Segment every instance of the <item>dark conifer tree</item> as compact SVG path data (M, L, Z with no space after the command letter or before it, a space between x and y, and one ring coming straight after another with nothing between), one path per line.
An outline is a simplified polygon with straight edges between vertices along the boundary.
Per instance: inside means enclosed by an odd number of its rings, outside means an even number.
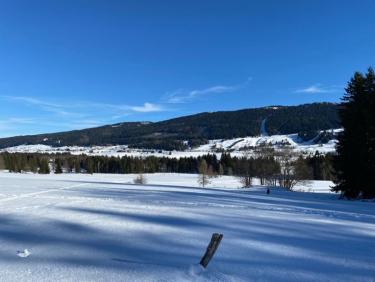
M93 158L89 157L86 157L84 164L84 165L86 172L86 173L93 174L94 170L94 166L95 164Z
M3 155L0 155L0 170L2 170L6 168L5 160L3 159L5 159Z
M56 174L60 174L64 171L62 171L62 167L61 160L58 158L56 158L55 161L55 172Z
M80 173L81 171L81 167L80 160L78 159L76 159L74 163L75 171L75 173Z
M337 157L335 158L334 165L336 176L334 191L341 192L345 196L351 198L361 197L366 198L370 198L375 197L375 188L374 184L375 178L375 75L373 69L370 68L366 75L356 72L348 84L341 108L339 112L344 130L339 137L339 142L337 148Z
M50 172L48 160L44 158L42 158L41 160L40 158L39 169L39 173L42 174L49 174Z

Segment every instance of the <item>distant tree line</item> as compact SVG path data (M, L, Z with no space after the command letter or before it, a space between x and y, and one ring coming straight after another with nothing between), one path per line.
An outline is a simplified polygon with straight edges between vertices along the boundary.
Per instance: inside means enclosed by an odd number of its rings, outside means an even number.
M2 153L0 156L0 169L6 169L12 172L31 172L43 174L47 174L51 172L49 163L50 157L46 155L39 154L9 153Z
M24 172L28 171L41 174L50 173L114 173L118 174L137 173L154 173L158 172L171 173L199 173L203 170L207 171L208 175L232 175L246 178L249 180L244 182L244 186L251 186L251 179L255 177L259 178L262 184L268 184L275 185L280 182L280 177L284 175L284 182L287 181L287 175L283 169L288 165L291 170L288 174L292 173L303 168L305 172L301 177L311 180L332 180L332 174L331 155L324 155L317 153L313 156L305 158L298 158L294 155L281 157L273 151L268 154L263 152L251 157L240 157L232 156L228 153L223 153L219 160L216 155L210 154L195 158L191 157L178 158L158 157L151 156L144 158L127 156L121 157L91 156L84 155L56 154L51 155L35 153L4 153L0 154L0 163L3 167L0 168L6 169L12 172Z

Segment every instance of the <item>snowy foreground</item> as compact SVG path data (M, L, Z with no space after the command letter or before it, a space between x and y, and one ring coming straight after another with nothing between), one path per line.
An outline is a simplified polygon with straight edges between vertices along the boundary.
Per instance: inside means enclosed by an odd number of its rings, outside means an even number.
M375 281L375 203L369 202L338 200L336 194L287 192L274 188L268 196L264 188L238 189L239 184L236 179L229 177L218 178L206 189L190 187L196 185L196 176L179 174L158 174L146 176L151 184L143 186L129 185L135 175L52 175L12 174L0 171L0 281ZM205 271L197 265L214 231L224 233L224 238L213 260ZM317 182L309 189L323 191L328 189L329 183Z

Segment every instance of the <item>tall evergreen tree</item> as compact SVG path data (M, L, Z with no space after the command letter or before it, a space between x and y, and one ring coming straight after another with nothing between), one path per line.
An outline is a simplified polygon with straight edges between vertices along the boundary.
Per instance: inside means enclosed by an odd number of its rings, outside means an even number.
M337 152L338 154L334 161L334 165L336 176L334 191L341 192L345 196L351 198L361 197L364 198L370 198L375 197L375 189L374 185L375 177L375 82L375 74L371 67L365 75L356 72L348 84L343 101L342 107L339 112L344 130L338 140Z
M76 159L74 163L75 169L75 173L80 173L81 171L81 167L80 160L78 159Z
M48 160L44 158L43 157L40 161L39 168L39 173L42 174L49 174L50 172Z
M5 159L4 161L4 156L2 155L0 155L0 170L4 170L6 168Z
M61 161L61 159L57 158L55 160L55 172L56 174L60 174L63 173Z

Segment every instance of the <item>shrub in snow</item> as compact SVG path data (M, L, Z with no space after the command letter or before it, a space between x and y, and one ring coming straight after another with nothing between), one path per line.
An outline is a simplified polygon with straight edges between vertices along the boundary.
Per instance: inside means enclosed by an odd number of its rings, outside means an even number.
M146 178L143 174L139 174L133 181L134 184L145 184L147 183L147 179Z

